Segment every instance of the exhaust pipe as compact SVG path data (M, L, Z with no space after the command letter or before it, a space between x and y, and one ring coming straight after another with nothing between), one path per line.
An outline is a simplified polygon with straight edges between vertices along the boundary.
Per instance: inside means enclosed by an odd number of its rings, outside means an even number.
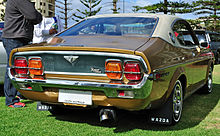
M100 122L102 123L107 122L109 123L110 122L114 123L112 122L116 122L116 113L114 109L110 108L104 108L102 109L101 109L99 113L100 118Z

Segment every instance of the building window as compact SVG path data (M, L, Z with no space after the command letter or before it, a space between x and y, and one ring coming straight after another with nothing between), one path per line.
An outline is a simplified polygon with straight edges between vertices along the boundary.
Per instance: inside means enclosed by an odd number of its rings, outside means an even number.
M49 16L52 17L54 16L53 12L49 12Z
M49 10L53 10L53 6L48 4L48 6Z

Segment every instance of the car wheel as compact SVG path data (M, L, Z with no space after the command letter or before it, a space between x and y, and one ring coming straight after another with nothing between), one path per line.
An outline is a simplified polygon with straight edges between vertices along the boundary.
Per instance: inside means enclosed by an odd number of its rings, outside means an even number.
M212 74L213 70L211 66L209 69L208 78L206 83L200 90L201 93L205 93L208 94L212 92L213 84L212 86L213 79L212 78Z
M183 104L183 89L182 84L180 80L177 80L174 87L172 91L172 93L169 97L166 103L158 109L151 110L148 114L149 114L149 122L158 124L173 125L174 125L179 122L182 114Z
M172 96L170 100L172 100L172 108L173 118L173 122L171 123L175 124L179 122L182 114L183 104L183 90L181 82L178 80L177 80L174 87L173 91Z

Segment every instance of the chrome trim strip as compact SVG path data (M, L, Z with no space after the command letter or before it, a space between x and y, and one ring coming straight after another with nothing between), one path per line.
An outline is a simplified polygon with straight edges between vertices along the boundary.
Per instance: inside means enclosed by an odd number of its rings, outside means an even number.
M17 82L34 83L48 84L61 85L70 85L81 86L96 87L111 88L115 88L132 89L140 89L146 82L149 76L150 75L145 74L143 77L143 79L139 84L135 85L123 85L117 84L101 83L96 82L80 81L76 81L62 80L58 80L50 79L44 80L28 79L24 79L13 77L9 71L8 74L11 80L13 80ZM10 71L10 68L7 69Z
M105 56L109 56L118 57L118 56L126 58L134 58L139 59L140 57L141 56L137 56L128 54L115 53L101 52L97 52L81 51L29 51L25 52L18 52L14 54L17 55L29 55L44 54L52 54L71 55L69 54L74 55L90 55Z
M143 74L140 72L124 72L124 74Z
M104 72L109 73L122 73L122 71L107 71L107 70Z
M50 74L63 75L79 76L99 76L103 77L108 76L106 74L102 74L92 73L77 73L63 72L62 72L48 71L43 72L46 74Z
M11 68L15 68L24 69L28 69L28 67L21 67L15 66L11 66Z
M11 67L11 68L24 69L29 69L38 70L42 70L42 68L37 68L25 67L12 66Z
M28 51L26 52L16 52L15 55L32 55L47 54L51 54L68 55L90 55L101 56L116 57L120 57L128 59L131 58L129 59L134 59L138 60L143 63L144 66L147 72L148 68L145 62L141 56L134 55L128 54L117 53L101 52L94 52L90 51L92 52L86 51Z
M189 60L185 62L183 62L177 63L169 66L161 67L163 68L158 68L152 71L154 72L166 69L180 65L185 65L195 63L193 64L203 61L203 59L199 59L195 61L193 60ZM207 60L208 60L208 59L207 58Z
M28 69L38 70L42 70L42 68L34 68L28 67Z
M124 99L129 98L135 98L132 96L117 96L120 98L126 98Z

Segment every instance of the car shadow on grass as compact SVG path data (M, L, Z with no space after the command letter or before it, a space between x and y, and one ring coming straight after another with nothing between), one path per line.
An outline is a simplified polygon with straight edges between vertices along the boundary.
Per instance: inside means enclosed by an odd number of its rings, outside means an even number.
M191 96L184 101L184 106L181 121L177 124L173 126L168 126L153 124L148 123L147 121L147 117L144 113L130 112L121 110L117 110L117 113L118 121L116 126L107 126L109 127L113 127L115 133L120 133L130 131L136 129L159 131L182 130L185 129L194 127L197 125L206 118L209 113L214 109L218 102L220 97L220 91L218 91L220 88L220 84L213 84L213 92L210 94L200 94L196 93ZM87 123L91 125L98 126L100 126L107 127L102 125L99 121L99 110L97 109L93 109L89 110L67 110L66 114L64 115L54 116L59 120L71 122L78 123Z
M0 97L3 96L4 96L4 84L0 84Z

